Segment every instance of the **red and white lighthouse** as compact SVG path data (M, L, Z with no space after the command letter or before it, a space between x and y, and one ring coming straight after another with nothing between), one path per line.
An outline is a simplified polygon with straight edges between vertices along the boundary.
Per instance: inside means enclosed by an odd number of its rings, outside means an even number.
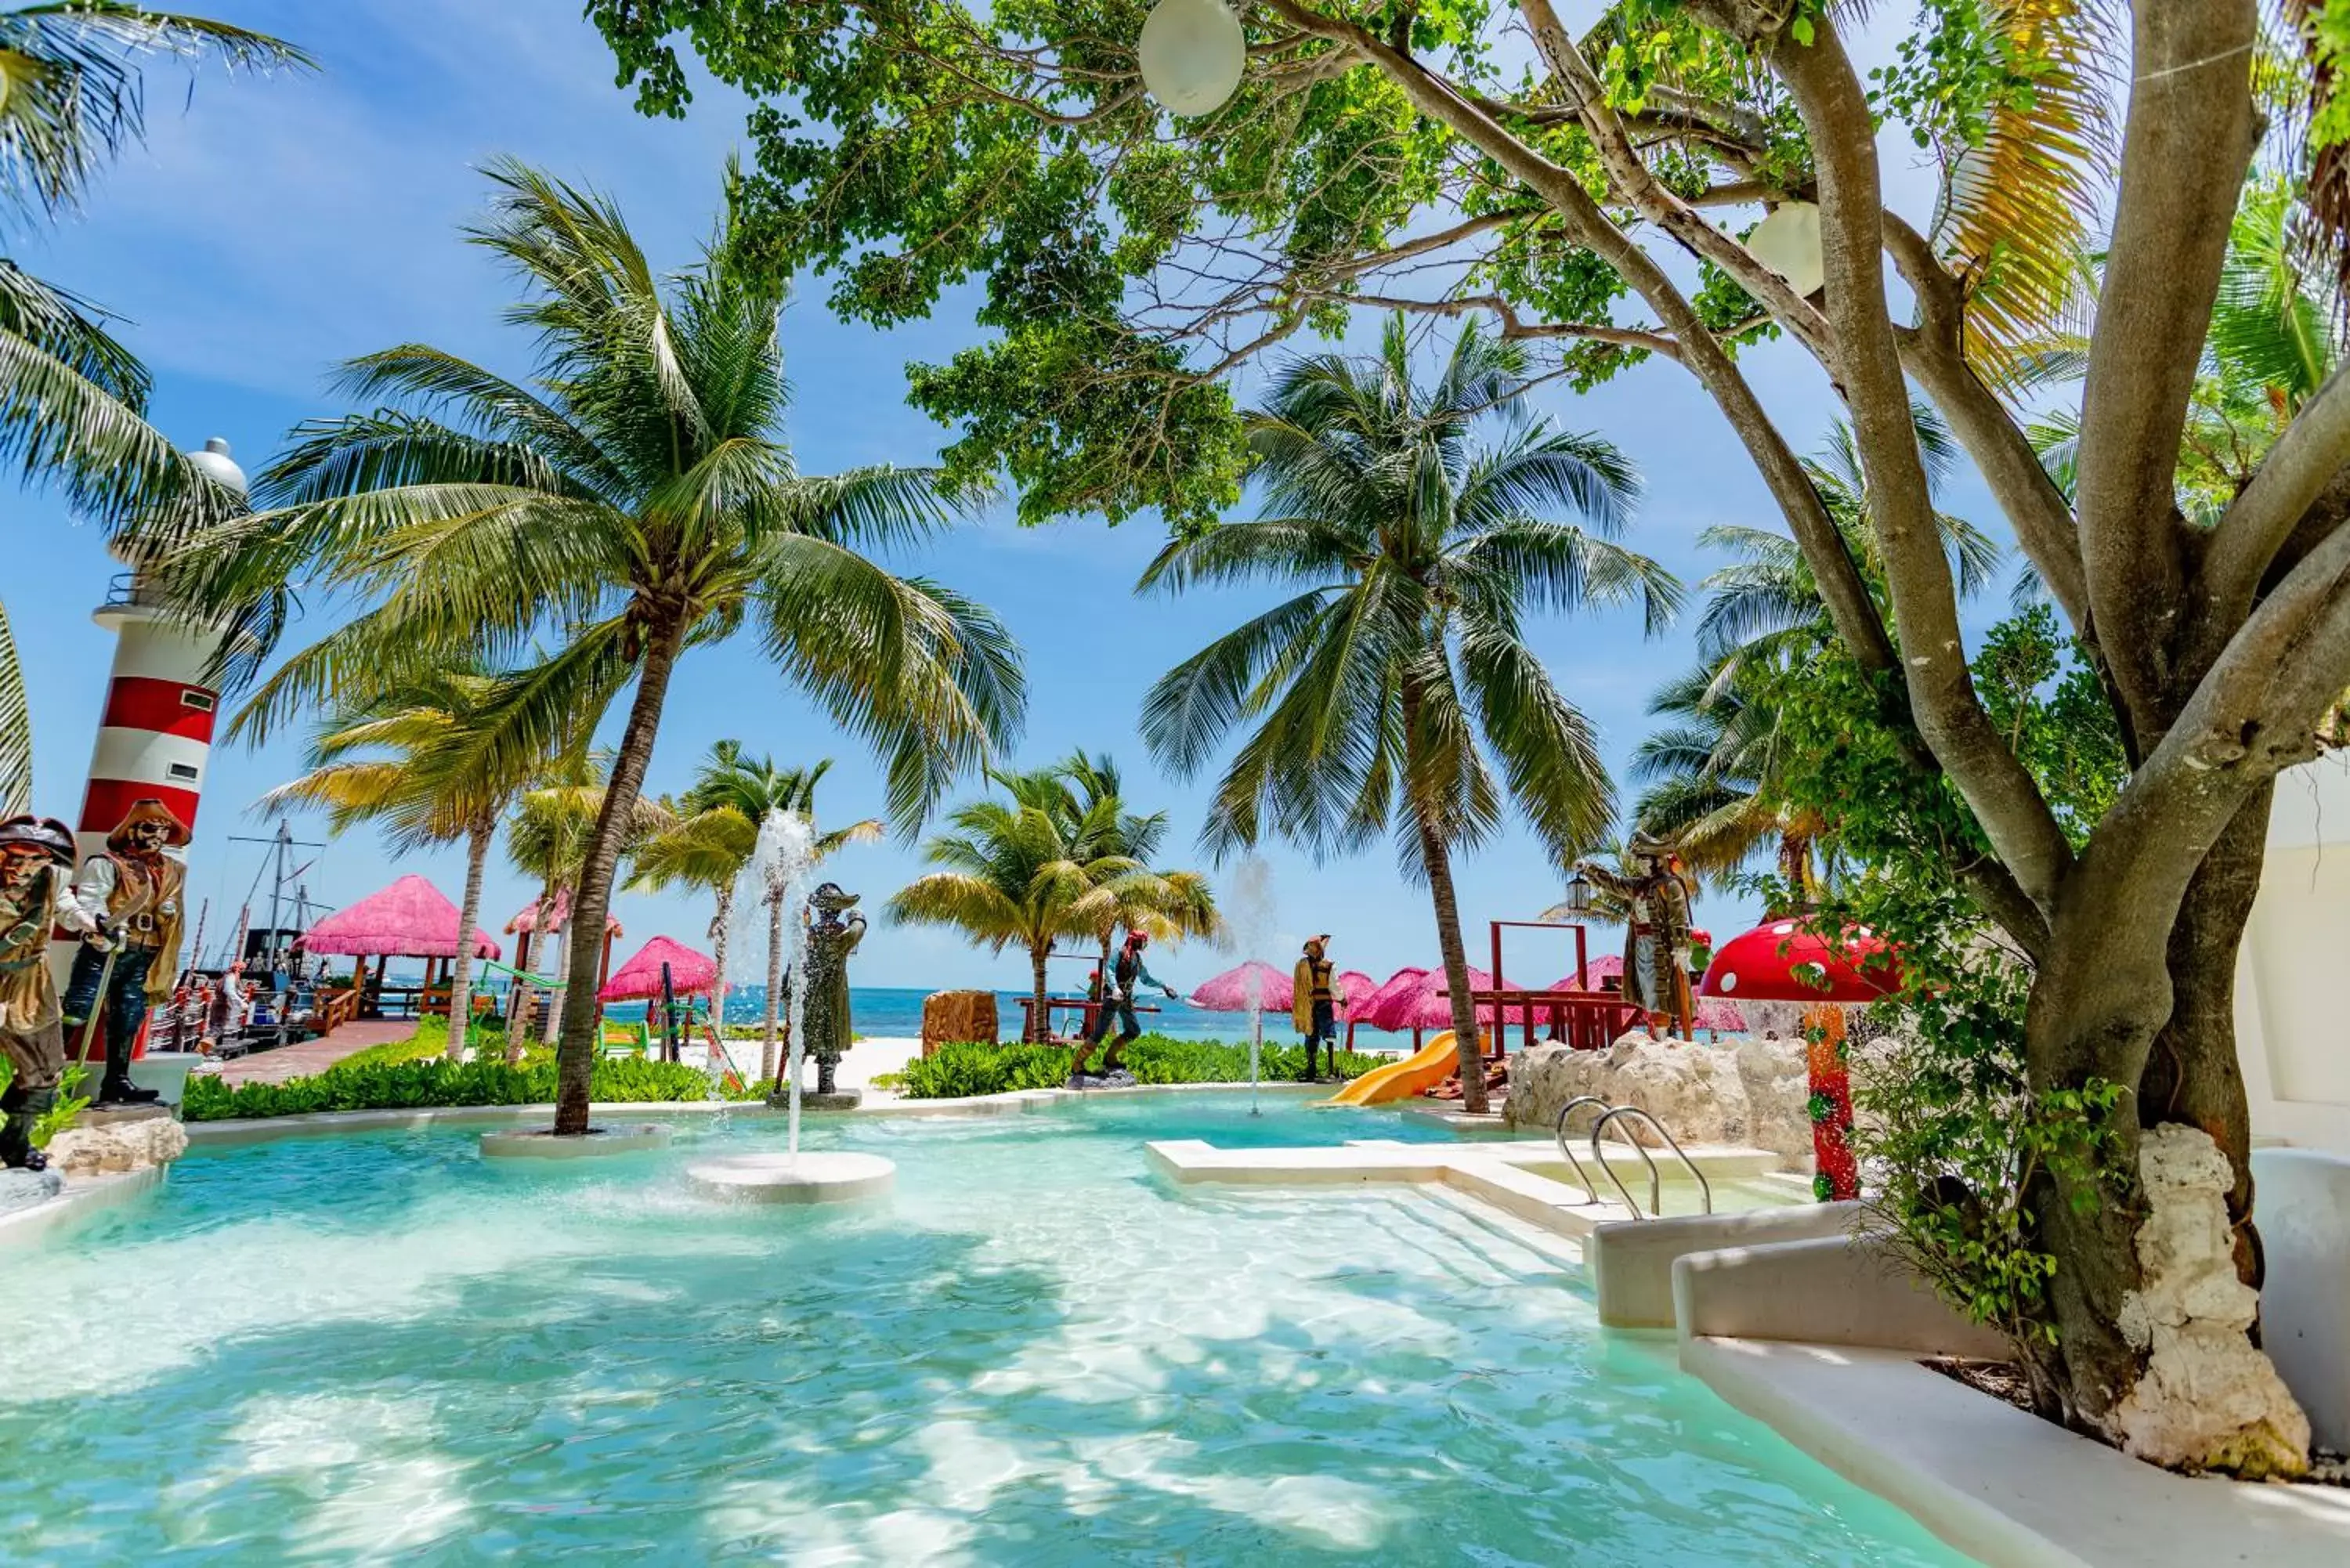
M108 598L94 613L96 623L116 633L118 642L77 829L82 853L92 854L138 798L158 797L192 830L195 824L216 717L219 692L205 680L221 633L164 610L138 556L117 545L116 555L130 568L114 578ZM213 438L187 457L216 482L244 495L247 481L224 440Z

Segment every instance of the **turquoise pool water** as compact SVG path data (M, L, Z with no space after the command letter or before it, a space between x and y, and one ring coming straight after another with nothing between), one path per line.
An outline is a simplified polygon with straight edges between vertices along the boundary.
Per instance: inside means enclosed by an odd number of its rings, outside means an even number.
M1441 1135L1408 1116L1306 1110L1284 1098L1252 1121L1243 1096L1129 1097L1046 1115L974 1121L815 1123L812 1145L883 1151L900 1165L895 1200L866 1212L737 1210L692 1197L678 1172L695 1153L775 1146L779 1123L682 1124L671 1152L561 1170L484 1166L463 1130L301 1139L190 1156L151 1201L5 1263L11 1321L0 1345L0 1557L22 1563L592 1563L1379 1564L1939 1564L1960 1562L1896 1510L1842 1482L1673 1370L1663 1349L1600 1334L1579 1271L1541 1239L1438 1195L1399 1189L1288 1193L1168 1189L1147 1176L1141 1139L1196 1137L1227 1146Z

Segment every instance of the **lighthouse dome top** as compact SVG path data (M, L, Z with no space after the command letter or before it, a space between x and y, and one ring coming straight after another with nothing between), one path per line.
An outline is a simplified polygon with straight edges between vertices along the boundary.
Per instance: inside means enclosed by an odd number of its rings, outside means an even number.
M215 436L207 439L201 449L186 453L188 460L217 483L241 494L247 493L248 484L246 473L231 457L231 445L225 439Z

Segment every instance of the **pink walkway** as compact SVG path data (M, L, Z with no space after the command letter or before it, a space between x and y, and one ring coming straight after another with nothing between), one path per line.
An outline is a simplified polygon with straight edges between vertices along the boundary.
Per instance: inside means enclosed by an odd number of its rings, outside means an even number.
M249 1054L223 1064L220 1079L231 1086L254 1082L277 1084L292 1078L314 1075L360 1051L375 1045L407 1039L416 1032L417 1020L360 1020L341 1025L324 1036L285 1047Z

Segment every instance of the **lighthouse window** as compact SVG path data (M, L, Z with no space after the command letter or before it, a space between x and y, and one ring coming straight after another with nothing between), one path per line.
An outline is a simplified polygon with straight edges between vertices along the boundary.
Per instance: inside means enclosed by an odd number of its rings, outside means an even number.
M201 711L213 711L215 707L215 699L212 694L196 689L183 688L181 696L182 705L185 708Z
M194 765L182 763L174 763L168 765L167 772L169 777L174 781L192 783L199 779L199 771Z

